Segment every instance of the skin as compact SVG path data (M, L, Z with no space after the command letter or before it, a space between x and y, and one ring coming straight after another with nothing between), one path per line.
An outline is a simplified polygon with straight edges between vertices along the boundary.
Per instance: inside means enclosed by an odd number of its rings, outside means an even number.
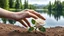
M5 18L13 20L20 22L23 26L27 27L30 26L28 27L32 27L31 26L27 19L25 18L32 18L30 17L37 19L38 18L42 18L40 19L47 20L37 12L33 10L29 10L29 9L18 12L14 12L5 10L1 8L0 9L0 18ZM26 24L23 22L24 20L26 23ZM28 26L27 26L27 25L28 25Z

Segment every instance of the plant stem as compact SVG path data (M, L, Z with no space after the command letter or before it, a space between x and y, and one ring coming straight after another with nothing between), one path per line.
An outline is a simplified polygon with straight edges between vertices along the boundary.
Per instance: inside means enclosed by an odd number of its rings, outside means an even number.
M37 26L35 29L35 34L37 30Z

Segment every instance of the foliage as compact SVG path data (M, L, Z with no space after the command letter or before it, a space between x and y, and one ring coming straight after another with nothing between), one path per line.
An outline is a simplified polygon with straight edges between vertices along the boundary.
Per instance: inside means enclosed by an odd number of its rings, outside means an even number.
M16 23L16 21L8 19L9 23L12 24Z
M63 4L62 6L63 1L61 4L60 0L55 0L54 4L51 4L51 0L49 3L48 10L55 10L53 11L58 10L62 11L63 7L62 9Z
M45 32L47 30L43 27L39 28L40 31Z
M34 30L34 27L30 27L28 31L30 32Z
M8 1L10 0L0 0L0 7L6 9L10 8L9 7L8 3L10 3ZM4 1L5 1L5 2L4 3Z
M2 19L3 23L6 23L7 19L3 18Z
M36 21L33 19L31 20L32 24L35 24Z
M28 8L31 9L35 10L36 8L36 6L30 4L29 3Z
M35 26L34 27L30 27L28 31L30 32L34 30L35 28L35 33L37 29L36 25L35 24L36 22L33 18L31 21L33 25L34 23ZM41 32L45 32L47 30L42 26L38 28Z
M9 0L9 8L13 8L14 2L16 0Z
M25 0L24 5L24 9L28 9L28 0Z
M48 10L51 10L51 0L49 3Z
M55 16L54 17L58 22L58 18L59 20L61 16L64 16L64 1L61 2L60 0L55 0L55 2L53 3L49 2L49 3L46 7L45 5L45 9L47 6L48 12L46 13L48 13L51 18L51 14Z
M20 5L19 0L16 0L15 9L19 9L20 7Z
M24 8L22 4L22 0L20 0L20 8L23 9Z

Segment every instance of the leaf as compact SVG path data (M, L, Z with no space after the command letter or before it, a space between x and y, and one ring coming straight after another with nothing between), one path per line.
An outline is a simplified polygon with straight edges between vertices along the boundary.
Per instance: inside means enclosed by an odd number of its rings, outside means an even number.
M6 25L7 19L3 18L2 18L3 23L5 23Z
M30 27L28 31L30 32L34 30L34 27Z
M31 20L32 24L35 24L36 21L33 19Z
M9 23L12 24L16 23L16 21L8 19Z
M47 30L43 27L39 28L40 31L45 32Z

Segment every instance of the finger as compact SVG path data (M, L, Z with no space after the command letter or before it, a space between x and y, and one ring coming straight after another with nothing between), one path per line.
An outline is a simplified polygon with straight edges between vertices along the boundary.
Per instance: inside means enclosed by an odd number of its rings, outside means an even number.
M30 28L31 26L28 20L26 18L24 19L23 19L27 24Z
M27 25L21 20L19 21L23 26L27 27Z
M44 20L47 20L45 18L35 11L34 10L30 10L28 11L34 14L40 18Z
M39 18L35 15L29 12L30 17L33 17L35 19Z

